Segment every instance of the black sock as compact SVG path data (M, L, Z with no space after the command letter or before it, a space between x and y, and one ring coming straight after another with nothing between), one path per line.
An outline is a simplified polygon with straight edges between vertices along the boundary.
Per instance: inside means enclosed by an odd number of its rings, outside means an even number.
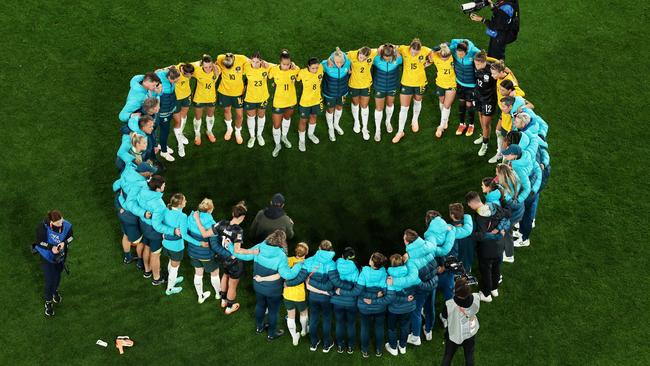
M466 107L465 102L463 101L459 101L459 119L461 124L465 123Z
M489 138L487 138L483 137L482 139L482 143L484 144L488 144L489 140Z
M470 124L474 124L475 113L475 109L474 106L472 106L467 108L468 118L469 125Z
M220 291L220 296L222 299L226 299L226 292L222 291Z

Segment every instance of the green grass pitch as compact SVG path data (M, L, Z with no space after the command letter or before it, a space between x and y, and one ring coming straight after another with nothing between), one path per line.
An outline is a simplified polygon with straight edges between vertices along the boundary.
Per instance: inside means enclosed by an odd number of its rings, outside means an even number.
M0 266L0 365L214 364L246 365L331 364L423 365L441 362L443 330L435 328L433 341L396 358L385 353L381 359L362 360L358 351L353 355L310 353L305 341L295 349L286 338L270 343L254 333L254 299L249 276L240 284L241 311L227 318L213 300L198 306L190 280L180 296L167 297L131 267L121 264L119 227L112 205L111 183L117 176L113 161L119 141L117 115L126 97L130 76L181 61L195 61L202 54L228 51L249 54L258 48L269 61L275 61L281 47L289 49L300 66L311 56L324 57L338 45L345 50L386 42L405 43L418 36L428 46L453 38L470 38L481 47L488 47L484 27L463 17L456 0L398 1L147 1L8 1L0 5L3 158L0 163L0 230L3 254ZM532 247L517 249L515 264L505 264L501 297L481 308L476 358L478 365L650 365L646 333L650 323L648 287L648 188L645 75L648 64L647 22L648 4L600 1L521 1L522 27L518 41L507 48L507 61L539 113L549 122L553 173L541 200ZM167 193L183 191L193 208L203 196L215 199L215 216L223 219L232 203L245 198L253 215L279 190L287 196L287 212L296 222L296 238L313 244L328 237L339 250L348 244L358 248L362 265L374 248L388 255L403 250L399 234L408 226L422 232L424 211L435 208L446 214L448 203L459 201L468 190L479 190L481 180L495 169L478 156L470 138L453 136L453 131L437 142L432 135L440 114L430 86L425 98L418 135L409 132L400 144L365 142L351 131L352 119L347 105L341 122L346 132L335 144L328 141L322 116L316 131L322 142L303 153L297 151L296 116L289 137L296 146L271 159L272 144L252 149L223 141L222 111L216 111L217 144L189 145L186 158L168 164ZM70 260L72 274L61 279L64 300L53 319L43 318L42 277L37 258L28 252L36 224L50 208L59 208L74 225L76 239ZM94 345L97 338L111 342L116 335L130 335L137 344L123 355ZM184 261L180 273L190 278L192 268ZM455 365L462 365L462 354L457 354ZM450 130L458 122L453 111ZM272 141L268 122L265 139Z

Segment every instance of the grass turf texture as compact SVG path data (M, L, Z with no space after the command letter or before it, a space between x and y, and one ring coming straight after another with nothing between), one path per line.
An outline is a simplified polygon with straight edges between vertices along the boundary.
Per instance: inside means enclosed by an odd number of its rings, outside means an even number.
M345 50L386 42L405 43L417 35L427 46L456 37L467 37L486 48L483 27L462 17L457 1L349 2L240 2L191 4L176 2L9 2L1 5L4 107L5 159L0 163L3 218L0 224L5 257L2 262L2 322L0 364L177 364L201 361L236 364L283 364L287 362L361 364L358 348L353 356L309 352L306 339L295 349L287 338L270 343L253 332L254 296L247 276L240 287L241 310L230 318L217 311L215 300L199 306L191 283L192 270L186 260L181 268L185 290L171 298L142 278L134 267L121 265L119 226L113 210L110 185L117 176L113 163L118 143L118 113L126 96L131 75L182 61L195 61L204 51L214 55L228 50L248 54L257 48L272 62L281 48L289 48L300 66L311 56L325 57L337 45ZM634 269L648 265L647 231L643 225L650 207L646 199L637 200L638 186L648 182L647 170L636 166L633 158L647 155L643 135L625 136L625 132L638 127L642 108L632 108L631 86L640 84L633 70L649 49L643 39L641 10L621 2L613 12L610 2L594 1L584 5L574 2L522 2L523 26L519 41L508 48L508 65L515 71L525 91L551 126L552 179L542 198L531 248L517 249L516 264L503 264L505 281L495 302L482 306L476 356L478 364L627 364L648 364L649 355L642 329L648 325L648 281L638 280ZM167 192L184 191L192 208L204 196L215 198L217 219L225 216L230 205L246 198L253 216L277 190L287 194L287 210L296 222L296 238L316 246L317 239L330 238L338 250L348 244L358 248L360 265L366 263L368 253L377 248L387 255L403 250L399 234L408 226L422 232L425 209L438 209L446 214L448 204L462 199L466 190L479 190L480 179L494 172L467 137L452 136L458 120L454 111L446 137L434 142L433 129L439 118L430 68L430 84L420 119L421 131L394 147L384 133L382 143L366 142L352 132L348 105L341 122L347 134L330 144L322 117L316 132L323 143L298 153L295 117L290 137L295 146L273 160L269 122L265 134L267 147L250 149L223 141L222 111L217 110L217 145L189 146L186 158L169 164ZM72 275L62 277L63 301L54 320L42 317L42 276L37 259L27 251L36 223L54 206L74 223L76 240L70 260ZM442 330L436 327L433 341L396 358L387 354L371 363L410 365L439 362L442 356ZM93 344L99 338L109 341L126 333L137 343L122 356ZM602 47L622 50L604 62ZM625 23L626 32L615 33ZM462 364L461 353L454 364Z

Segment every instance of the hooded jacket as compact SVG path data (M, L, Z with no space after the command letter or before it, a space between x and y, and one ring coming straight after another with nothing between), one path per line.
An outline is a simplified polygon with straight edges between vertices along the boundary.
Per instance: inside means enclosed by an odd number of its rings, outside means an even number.
M359 276L359 271L354 261L341 258L337 259L335 268L328 273L328 277L334 288L339 288L343 290L349 291L354 288ZM331 296L330 303L343 307L356 307L356 296L346 295L337 295L333 290L329 292Z
M377 294L380 292L386 293L386 282L387 274L385 268L374 269L368 266L364 266L358 278L354 288L351 290L340 289L341 295L348 296L357 296L357 306L360 313L368 315L377 314L385 312L387 304L392 300L386 296L379 298ZM367 305L363 300L366 298L371 299L372 303Z
M237 258L246 261L254 261L253 270L253 276L259 275L263 277L279 274L284 279L294 279L302 269L302 263L296 263L293 267L289 268L287 256L282 248L269 245L264 241L251 248L253 250L259 250L259 254L255 255L251 254L233 254ZM256 292L262 295L271 297L282 296L283 288L283 279L278 280L262 282L253 281L253 287Z
M251 224L250 230L253 240L263 240L277 229L283 230L287 234L287 239L290 239L294 237L293 222L281 207L274 206L270 206L259 211Z
M416 304L414 300L408 301L408 295L415 295L417 289L421 282L418 277L411 274L414 272L409 270L406 264L401 266L387 268L388 275L392 277L393 281L393 284L387 286L387 297L392 300L388 306L388 311L394 314L406 314L411 312L416 309ZM405 281L398 281L402 279Z
M333 251L319 250L314 255L306 259L303 264L302 269L298 275L293 279L286 282L286 286L294 286L301 283L310 278L310 285L320 290L328 292L332 290L333 286L329 279L328 274L336 268L335 262L332 260L335 254ZM317 293L309 292L309 301L329 302L330 296Z

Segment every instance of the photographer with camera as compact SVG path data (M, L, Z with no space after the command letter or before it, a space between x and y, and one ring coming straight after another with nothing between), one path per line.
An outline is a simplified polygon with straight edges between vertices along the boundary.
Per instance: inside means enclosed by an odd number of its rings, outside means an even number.
M486 25L486 33L490 38L488 50L488 56L503 60L505 59L505 52L507 44L514 42L517 38L519 29L519 9L518 0L499 0L495 3L491 0L483 0L472 3L463 4L463 11L472 11L470 15L470 19L477 22L481 22ZM492 8L492 17L488 19L473 13L488 5ZM469 4L474 4L474 6L466 6Z
M444 366L451 365L452 360L457 349L462 346L464 351L465 359L465 365L474 365L474 356L475 336L479 329L479 324L476 314L479 312L480 306L479 294L473 293L472 295L470 286L465 278L460 278L455 282L454 293L454 297L446 301L441 314L441 319L445 328L445 353L441 365Z
M44 295L45 299L45 315L49 317L54 315L54 304L60 303L62 299L58 291L61 277L61 273L65 268L65 261L68 251L68 247L73 239L72 224L64 219L61 213L57 210L52 210L48 212L47 218L42 221L37 228L35 243L32 245L33 251L39 253L41 257L41 267L44 273L45 281Z

